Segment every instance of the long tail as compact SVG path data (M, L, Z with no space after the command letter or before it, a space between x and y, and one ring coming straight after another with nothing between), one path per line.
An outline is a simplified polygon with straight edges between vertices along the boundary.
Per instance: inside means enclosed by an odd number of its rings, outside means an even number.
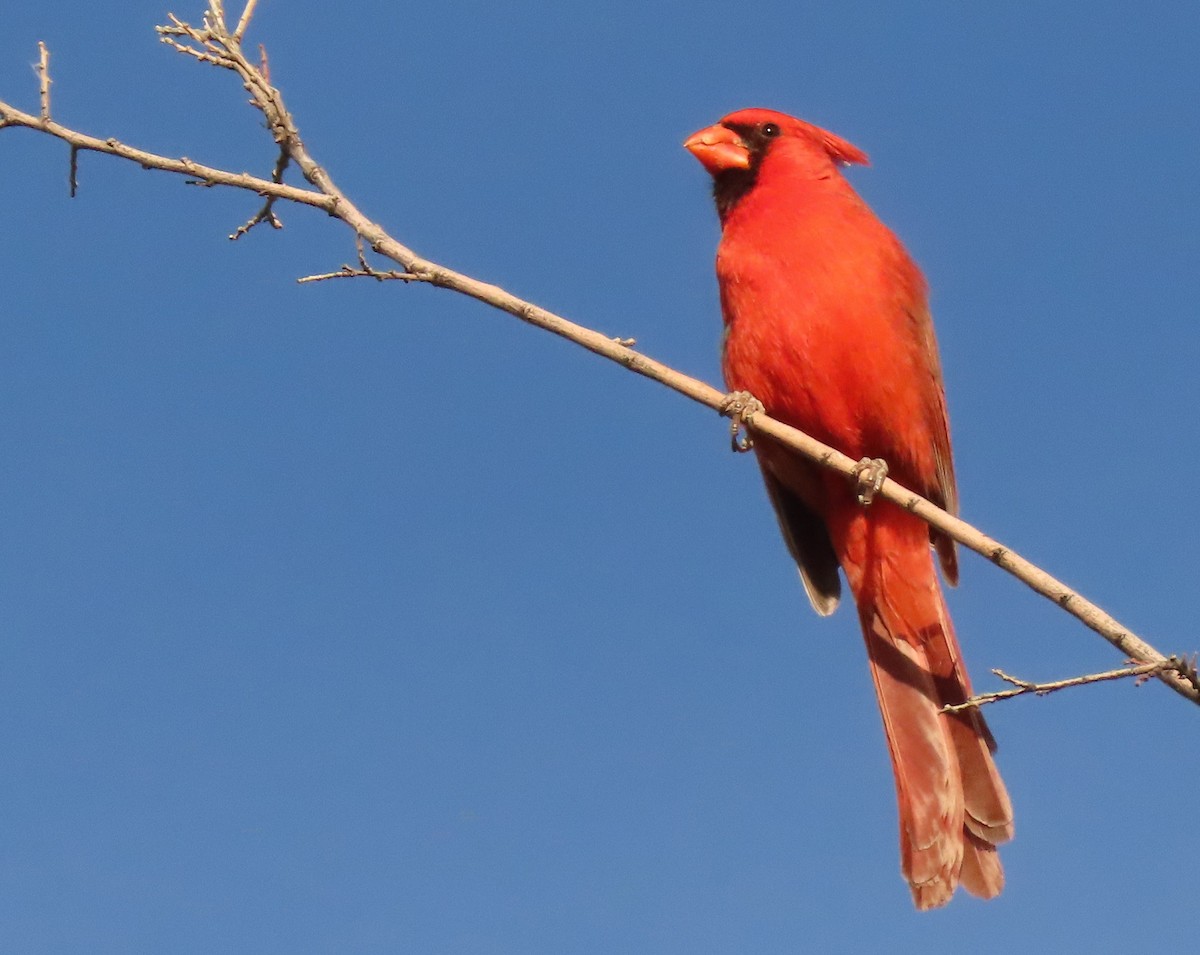
M974 709L953 715L940 713L942 706L966 700L972 690L934 568L925 524L890 504L880 501L868 509L855 507L829 523L835 546L856 600L894 770L899 810L902 871L919 910L945 905L960 883L971 894L988 899L999 894L1005 881L996 846L1012 837L1012 808L1002 780L992 758L995 743L981 715Z

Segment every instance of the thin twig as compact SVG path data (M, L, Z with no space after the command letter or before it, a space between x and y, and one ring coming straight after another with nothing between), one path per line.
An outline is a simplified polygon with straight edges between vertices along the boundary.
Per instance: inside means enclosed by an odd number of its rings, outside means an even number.
M304 284L335 279L358 278L371 278L378 281L397 280L405 282L414 282L429 281L425 277L408 272L403 272L396 270L381 271L373 268L363 269L344 264L338 271L304 276L297 279L297 283Z
M234 38L240 42L243 37L253 15L258 0L248 0L233 34Z
M297 279L298 285L334 279L357 278L371 278L378 281L397 280L406 282L427 281L425 277L409 272L394 270L383 271L374 268L367 260L361 236L356 236L356 250L359 264L357 268L344 263L338 271L305 276Z
M49 122L51 117L50 87L52 82L49 71L49 62L50 54L47 46L42 40L38 42L39 53L39 62L37 68L39 80L39 95L41 119L45 122Z
M261 222L268 222L274 230L283 229L283 222L275 215L273 207L277 200L277 196L269 196L259 211L233 233L228 236L231 241L236 241ZM282 183L283 176L290 161L290 157L286 150L281 149L272 173L272 182Z
M115 139L101 140L28 115L0 100L0 125L24 125L60 139L77 148L106 153L155 169L192 176L200 185L228 186L323 209L351 229L361 244L400 265L404 281L421 281L471 297L572 342L720 412L727 402L725 393L635 351L611 337L572 322L500 288L424 259L364 215L311 156L280 94L260 69L245 58L236 39L224 25L222 4L211 0L205 31L198 31L172 16L172 25L157 28L163 39L179 51L237 73L265 118L275 141L297 166L313 190L300 188L154 154L121 144ZM982 555L1067 611L1118 648L1125 657L1160 666L1155 675L1189 700L1200 704L1200 678L1165 665L1169 659L1087 599L1004 545L889 478L880 485L878 496L910 511L947 536ZM743 418L757 437L767 437L794 450L818 464L853 478L858 462L806 434L760 413ZM360 277L352 270L326 274L329 278ZM175 40L185 36L200 48Z
M227 56L212 29L197 30L178 18L173 14L168 14L172 24L155 27L161 41L181 53L226 69L235 69L232 58ZM196 45L192 46L180 41L176 37L184 37Z
M1167 670L1172 670L1190 680L1195 680L1195 662L1173 656L1160 661L1127 666L1122 668L1043 683L1035 683L1015 677L999 669L991 670L997 677L1013 685L1014 689L988 692L974 695L961 703L947 705L942 708L942 712L953 713L1032 693L1040 696L1067 688L1132 677L1138 678L1136 682L1140 683L1150 676L1156 676Z

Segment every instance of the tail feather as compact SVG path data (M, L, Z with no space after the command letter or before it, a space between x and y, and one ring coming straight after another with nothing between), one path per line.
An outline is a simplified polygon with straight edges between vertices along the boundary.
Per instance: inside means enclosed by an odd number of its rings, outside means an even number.
M968 830L964 848L963 864L960 873L960 883L967 892L979 898L989 899L998 896L1003 889L1005 882L1004 873L996 844L981 839Z
M974 895L990 899L999 893L1005 883L996 845L1012 837L1012 812L1006 789L991 757L995 742L977 710L954 714L941 713L942 706L963 701L971 694L970 685L934 569L928 539L920 523L887 504L875 504L869 514L859 509L842 528L834 527L834 540L857 604L893 766L899 810L902 871L920 910L948 903L958 884Z
M964 813L962 790L957 784L958 766L932 700L935 689L922 648L892 638L884 616L873 612L870 621L863 615L864 635L892 762L900 816L901 867L919 909L943 905L952 896L963 857L961 835Z
M965 824L972 834L992 847L1013 837L1013 810L1003 781L992 757L997 745L983 716L977 707L945 716L959 763L966 813ZM949 674L937 681L941 706L962 703L972 695L972 689L944 598L935 576L932 580L932 589L937 608L940 638L929 639L927 646L933 672ZM999 886L1003 884L1002 871Z

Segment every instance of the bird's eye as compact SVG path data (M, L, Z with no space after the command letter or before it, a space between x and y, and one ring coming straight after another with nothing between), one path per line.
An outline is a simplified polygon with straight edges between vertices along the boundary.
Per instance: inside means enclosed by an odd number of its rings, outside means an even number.
M764 137L771 138L779 136L781 132L780 127L776 124L768 122L761 127L761 132Z

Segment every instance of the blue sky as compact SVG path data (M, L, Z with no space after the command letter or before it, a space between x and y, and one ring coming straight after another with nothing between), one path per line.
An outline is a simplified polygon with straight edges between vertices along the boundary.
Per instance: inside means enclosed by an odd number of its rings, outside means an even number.
M353 259L347 230L314 211L282 208L286 229L227 242L255 202L97 156L81 157L79 198L68 200L66 148L24 130L3 130L0 476L0 948L14 952L740 953L971 950L1182 950L1194 942L1198 712L1161 686L1122 683L993 707L990 718L1018 816L1004 896L918 915L899 876L892 782L854 616L813 617L777 534L752 461L729 454L725 424L708 411L483 306L433 289L349 282L299 287L293 279ZM913 250L930 280L946 375L964 516L1081 589L1166 652L1194 652L1199 543L1192 494L1197 469L1200 125L1195 3L887 4L483 4L410 5L264 0L253 30L312 150L367 214L418 251L614 335L687 372L717 382L716 225L704 172L679 146L685 135L739 106L769 105L824 124L872 155L852 181ZM273 150L234 80L157 45L162 0L105 5L49 0L5 10L0 38L0 98L36 109L36 41L50 44L56 118L91 133L237 170L269 172ZM990 666L1045 680L1119 665L1109 645L980 559L968 555L950 603L977 684L991 687ZM173 10L198 19L200 0Z

